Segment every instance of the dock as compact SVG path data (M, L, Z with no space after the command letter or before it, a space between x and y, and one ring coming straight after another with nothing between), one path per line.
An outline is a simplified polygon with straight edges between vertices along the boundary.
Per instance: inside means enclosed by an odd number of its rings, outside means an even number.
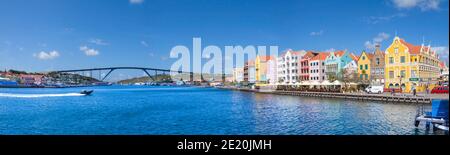
M396 95L378 94L356 93L344 93L322 92L317 92L295 91L284 91L280 90L270 91L263 91L255 89L239 88L235 88L223 87L219 89L228 89L240 91L244 91L251 92L267 94L285 95L294 96L315 97L328 98L335 98L348 99L366 101L375 101L393 103L408 103L427 104L431 104L433 99L442 99L444 98L432 97L428 97L421 95L414 96L411 94L401 94L397 93ZM447 95L449 94L444 94Z

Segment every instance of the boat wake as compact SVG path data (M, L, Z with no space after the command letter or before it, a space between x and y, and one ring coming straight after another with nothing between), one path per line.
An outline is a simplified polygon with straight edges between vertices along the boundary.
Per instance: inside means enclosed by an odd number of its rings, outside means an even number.
M85 96L85 94L75 93L56 94L14 94L4 93L0 93L0 97L4 97L19 98L32 98L49 97L62 97L79 96Z

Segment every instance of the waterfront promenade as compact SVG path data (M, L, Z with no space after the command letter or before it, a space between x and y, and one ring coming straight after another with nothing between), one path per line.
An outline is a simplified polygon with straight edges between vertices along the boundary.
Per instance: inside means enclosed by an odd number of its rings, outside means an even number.
M294 91L272 90L263 90L243 88L227 87L217 87L223 89L227 89L239 91L243 91L260 93L269 94L285 95L298 96L315 97L336 98L347 99L375 101L394 103L398 102L403 103L413 103L430 104L433 99L449 99L449 94L424 94L420 93L415 96L411 94L407 93L395 93L393 96L391 93L373 94L369 94L364 92L348 93L323 92Z

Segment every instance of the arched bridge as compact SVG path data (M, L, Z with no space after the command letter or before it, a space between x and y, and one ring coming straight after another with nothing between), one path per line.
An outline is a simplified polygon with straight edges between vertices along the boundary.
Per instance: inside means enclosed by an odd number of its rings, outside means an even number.
M64 73L83 72L91 72L90 74L92 77L92 71L99 71L99 72L103 71L107 71L107 73L105 76L101 77L102 75L103 74L99 73L99 80L103 81L115 70L140 70L144 71L154 82L153 76L148 72L150 71L154 71L155 75L154 73L155 78L158 74L158 72L162 72L162 74L169 73L177 73L181 74L182 73L186 73L190 74L190 79L192 82L193 78L193 72L189 72L177 71L165 69L152 68L138 67L107 67L105 68L96 68L82 69L66 70L54 71L52 72L59 73Z

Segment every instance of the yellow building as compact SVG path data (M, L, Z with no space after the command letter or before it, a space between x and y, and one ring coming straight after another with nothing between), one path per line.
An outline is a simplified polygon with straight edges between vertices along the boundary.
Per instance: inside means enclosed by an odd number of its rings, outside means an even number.
M369 82L370 80L371 66L371 60L373 56L373 54L365 53L367 52L363 51L360 56L358 60L357 59L358 69L358 73L360 80L362 80L364 82Z
M255 60L255 67L256 73L255 78L257 83L267 83L268 78L267 71L268 64L268 60L273 59L273 57L271 56L257 56Z
M436 84L439 77L439 60L436 52L432 51L430 46L424 46L423 44L420 46L413 45L396 36L393 41L391 45L386 49L385 54L385 88L400 88L404 92L411 92L415 88L418 92L422 92L426 90L426 89L431 90Z

